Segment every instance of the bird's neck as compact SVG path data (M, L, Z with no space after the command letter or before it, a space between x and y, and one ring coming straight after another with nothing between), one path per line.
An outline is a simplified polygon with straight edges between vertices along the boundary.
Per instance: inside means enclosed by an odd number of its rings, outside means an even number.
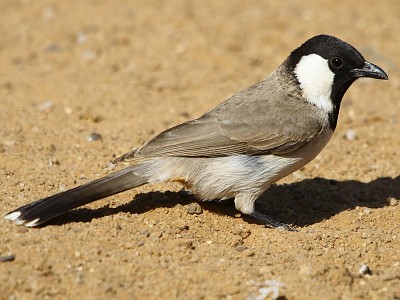
M292 65L286 60L271 76L275 76L279 87L283 93L289 97L294 97L300 101L304 101L317 107L325 114L328 120L330 129L334 130L336 129L339 113L341 102L346 91L354 81L348 82L336 82L336 78L333 80L331 92L317 99L315 98L309 99L302 89L300 83L295 75ZM321 105L325 103L327 105Z
M294 72L289 71L287 65L283 64L275 70L270 76L270 77L274 77L272 82L276 82L276 88L277 88L284 94L289 98L294 98L301 99L302 97L302 91L296 78L293 73Z

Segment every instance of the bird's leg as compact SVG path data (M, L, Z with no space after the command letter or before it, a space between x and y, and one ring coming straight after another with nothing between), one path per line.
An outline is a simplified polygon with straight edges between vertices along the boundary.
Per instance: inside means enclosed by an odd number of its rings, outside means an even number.
M241 212L254 218L271 227L276 228L284 229L290 231L297 231L291 227L287 224L277 221L273 218L255 210L255 201L259 196L254 194L248 193L242 193L235 196L235 208Z

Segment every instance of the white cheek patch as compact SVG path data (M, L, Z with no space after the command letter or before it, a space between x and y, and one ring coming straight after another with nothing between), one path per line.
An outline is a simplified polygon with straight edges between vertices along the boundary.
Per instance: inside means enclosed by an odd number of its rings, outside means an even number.
M327 112L332 112L333 108L333 105L330 97L335 74L329 69L328 62L327 60L316 54L311 54L301 58L294 71L295 75L299 82L305 98L309 102L319 107Z

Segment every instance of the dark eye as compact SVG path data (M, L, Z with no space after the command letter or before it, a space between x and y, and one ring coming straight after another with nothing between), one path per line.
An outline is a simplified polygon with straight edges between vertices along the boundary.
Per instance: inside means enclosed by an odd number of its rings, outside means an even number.
M343 65L343 60L341 58L335 57L331 59L330 62L330 63L332 67L337 69L342 67Z

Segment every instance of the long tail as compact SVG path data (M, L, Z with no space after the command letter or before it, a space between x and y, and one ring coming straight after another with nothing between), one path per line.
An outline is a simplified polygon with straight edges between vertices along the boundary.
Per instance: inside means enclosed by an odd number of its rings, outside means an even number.
M133 166L116 172L104 177L64 192L59 193L51 196L31 203L21 207L7 214L4 218L15 222L16 224L31 227L37 226L55 217L65 213L70 210L83 205L127 190L141 185L147 183L147 178L139 176L137 170L137 166Z

